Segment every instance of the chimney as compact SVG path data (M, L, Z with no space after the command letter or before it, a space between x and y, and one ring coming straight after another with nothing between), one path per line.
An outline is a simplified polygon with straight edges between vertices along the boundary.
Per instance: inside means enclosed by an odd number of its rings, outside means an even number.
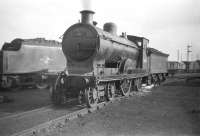
M81 14L81 23L93 25L93 14L96 13L90 10L84 10L80 12Z

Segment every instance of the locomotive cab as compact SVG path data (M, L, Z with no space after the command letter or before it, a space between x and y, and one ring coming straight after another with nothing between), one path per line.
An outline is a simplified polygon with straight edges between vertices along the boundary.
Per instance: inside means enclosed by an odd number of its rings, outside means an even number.
M137 66L138 69L142 69L143 72L148 72L148 68L149 64L148 59L147 48L149 41L149 40L143 37L140 37L129 35L128 34L127 38L132 41L136 43L139 47L140 51L139 51L140 53L139 54Z

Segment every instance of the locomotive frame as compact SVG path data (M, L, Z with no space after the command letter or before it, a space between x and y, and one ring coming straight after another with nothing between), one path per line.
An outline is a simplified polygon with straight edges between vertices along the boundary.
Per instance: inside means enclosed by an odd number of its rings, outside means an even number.
M125 32L122 36L117 36L116 31L116 25L113 23L107 23L104 27L104 31L93 24L93 11L85 10L81 11L82 17L82 22L72 25L64 34L62 42L62 49L67 61L67 70L62 72L58 77L56 82L51 89L52 89L52 99L55 104L65 103L66 99L76 96L81 104L86 103L88 107L93 107L99 102L113 99L117 95L129 96L132 91L140 91L143 83L150 85L152 83L157 85L166 79L167 71L167 62L168 54L163 53L155 49L147 47L149 40L143 37L139 37L131 35L126 36Z

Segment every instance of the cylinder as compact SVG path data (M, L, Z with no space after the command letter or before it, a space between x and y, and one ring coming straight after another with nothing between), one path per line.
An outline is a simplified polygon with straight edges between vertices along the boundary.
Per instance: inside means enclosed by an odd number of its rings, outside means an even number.
M114 35L117 35L117 27L115 23L109 22L110 23L105 23L103 27L104 31L108 32Z
M84 10L80 12L81 14L81 23L88 24L94 25L93 24L93 14L96 13L90 10Z

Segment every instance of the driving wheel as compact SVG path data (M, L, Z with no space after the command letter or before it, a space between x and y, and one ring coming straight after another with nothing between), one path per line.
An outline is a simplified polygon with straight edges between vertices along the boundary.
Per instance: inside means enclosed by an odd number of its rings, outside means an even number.
M120 86L121 90L123 96L128 96L130 94L131 84L131 80L125 79L124 79L121 84Z
M95 107L97 104L98 100L98 96L97 89L90 87L88 87L85 91L85 98L87 106L91 108L91 107Z
M109 101L113 100L115 95L115 92L116 88L114 83L108 83L106 90L106 99Z

